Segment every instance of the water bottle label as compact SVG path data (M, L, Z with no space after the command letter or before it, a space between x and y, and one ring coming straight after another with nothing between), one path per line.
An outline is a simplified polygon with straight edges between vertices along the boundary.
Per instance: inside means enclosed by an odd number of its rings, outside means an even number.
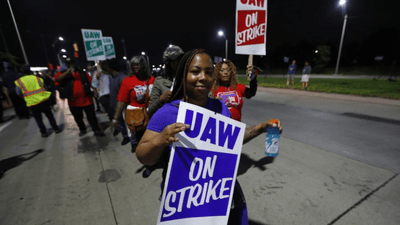
M274 154L278 152L279 148L279 140L280 142L279 138L272 138L271 141L269 141L267 142L266 151L268 153Z

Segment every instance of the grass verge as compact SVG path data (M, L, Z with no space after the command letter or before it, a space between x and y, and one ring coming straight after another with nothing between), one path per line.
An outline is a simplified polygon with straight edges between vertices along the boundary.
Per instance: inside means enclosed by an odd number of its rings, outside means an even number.
M379 97L393 99L400 99L400 81L394 82L390 82L387 80L377 80L355 79L314 79L310 78L309 87L305 90L310 91L331 93L346 94L370 97ZM300 82L300 78L295 78L295 86L286 86L286 78L274 78L268 77L266 78L262 77L257 78L258 82L258 86L264 87L283 88L297 89L302 90L302 83ZM249 85L249 82L246 77L238 77L239 83Z

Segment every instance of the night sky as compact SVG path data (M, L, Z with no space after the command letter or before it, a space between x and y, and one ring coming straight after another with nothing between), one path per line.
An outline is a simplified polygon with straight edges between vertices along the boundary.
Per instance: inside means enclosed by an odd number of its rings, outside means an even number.
M47 64L42 35L50 62L56 64L56 57L51 44L58 36L62 36L67 41L57 43L56 49L66 48L69 52L68 56L72 57L72 44L75 40L80 48L80 57L78 63L85 66L86 58L83 47L81 28L96 29L101 29L104 36L112 36L114 41L117 57L121 59L123 55L123 46L119 40L125 38L128 56L138 55L143 51L149 55L151 64L162 64L162 53L169 44L179 45L185 52L194 48L204 48L213 56L225 56L225 43L223 38L218 37L217 32L223 29L229 41L229 58L235 62L247 60L234 54L235 17L236 1L217 0L187 1L109 1L105 4L100 4L96 1L90 0L85 1L15 0L10 0L12 7L22 38L29 61L32 66L43 66ZM278 47L295 45L301 41L305 41L316 44L330 42L339 45L343 22L343 12L337 1L323 0L290 0L282 1L274 0L268 2L267 47L267 59ZM399 1L377 0L347 0L347 11L349 18L347 24L344 47L355 41L361 42L380 29L389 27L400 29ZM6 0L1 0L0 5L0 24L10 52L24 60ZM0 44L0 51L5 52L5 47L2 40Z

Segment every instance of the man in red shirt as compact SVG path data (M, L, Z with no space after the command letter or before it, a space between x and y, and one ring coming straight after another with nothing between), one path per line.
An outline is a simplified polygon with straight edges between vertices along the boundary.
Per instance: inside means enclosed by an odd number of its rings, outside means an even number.
M94 132L95 136L105 136L104 132L99 128L97 119L95 113L93 101L93 93L91 90L91 77L86 73L84 73L77 68L74 61L67 59L67 64L68 68L65 72L60 74L56 74L55 79L64 90L67 98L70 110L80 130L79 136L82 136L86 134L86 126L83 120L83 111L85 111L88 121Z

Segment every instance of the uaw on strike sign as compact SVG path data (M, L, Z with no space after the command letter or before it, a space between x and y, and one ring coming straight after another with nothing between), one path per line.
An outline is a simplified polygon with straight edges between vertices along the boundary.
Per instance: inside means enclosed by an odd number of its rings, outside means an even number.
M181 102L179 108L177 122L189 124L190 128L176 135L179 139L179 142L173 143L159 214L157 225L227 225L240 157L245 129L245 124L236 121L198 106L183 102Z
M84 43L87 59L89 61L101 60L105 60L106 58L104 49L102 32L101 30L85 29L81 29L83 37Z
M237 0L236 15L236 54L262 55L266 55L266 42L267 20L267 0Z

